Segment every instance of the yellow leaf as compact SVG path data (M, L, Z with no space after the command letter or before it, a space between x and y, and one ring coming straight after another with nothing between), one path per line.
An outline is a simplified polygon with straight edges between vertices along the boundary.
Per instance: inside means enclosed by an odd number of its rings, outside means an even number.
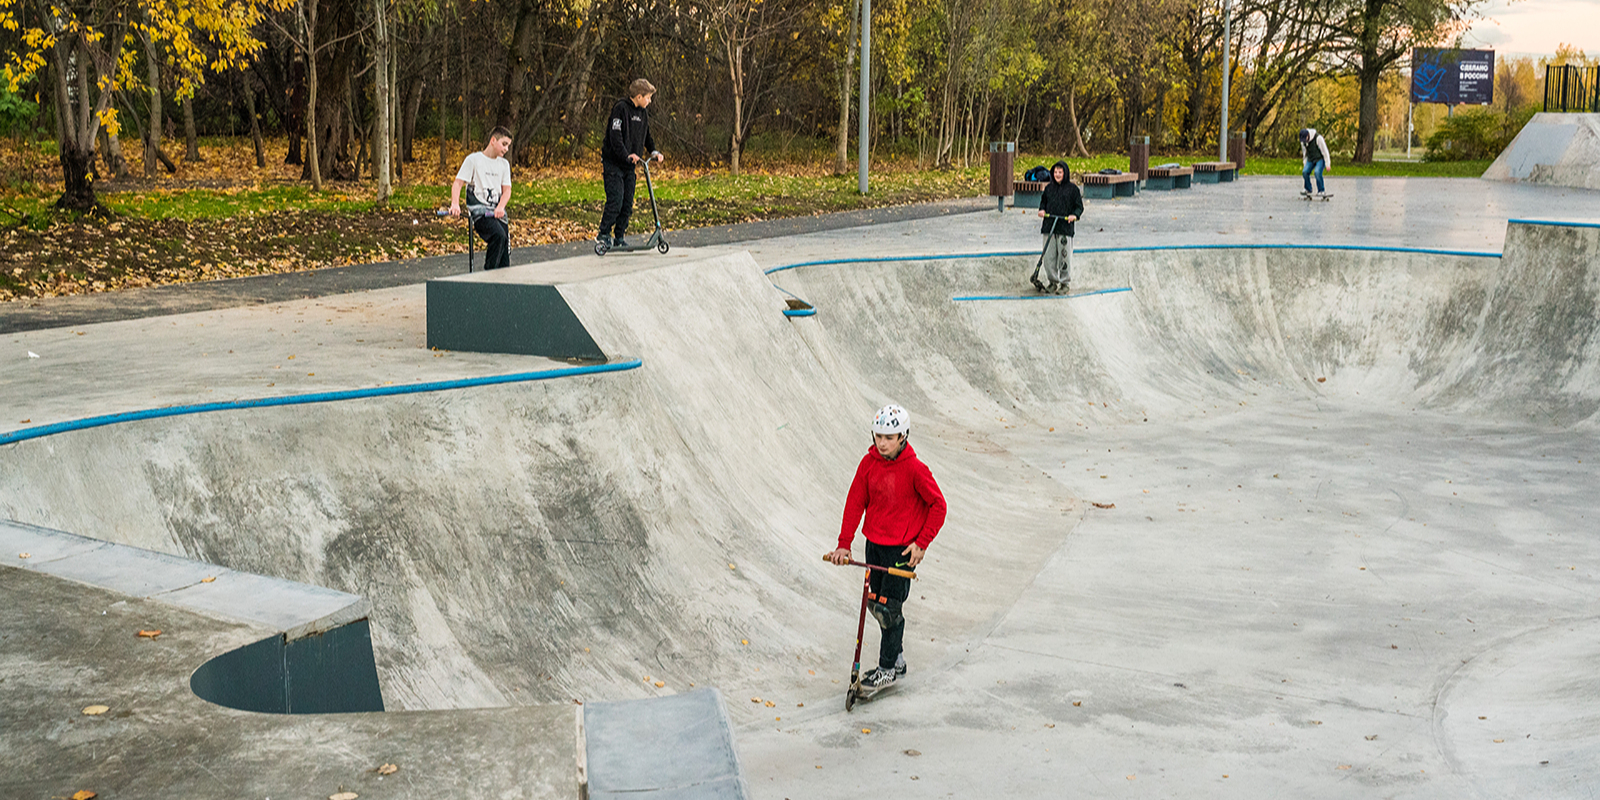
M336 794L330 795L328 800L355 800L360 796L354 792L342 792Z
M96 716L104 714L109 711L109 707L105 705L90 705L82 708L82 714L87 715Z
M216 580L216 576L211 576L202 579L200 583L211 583Z
M153 639L161 635L162 631L158 629L156 630L140 630L137 634L139 637Z
M71 800L92 800L98 796L97 793L89 790L81 790L71 795Z
M398 769L397 765L391 763L380 766L376 771L381 775L387 775L394 774Z

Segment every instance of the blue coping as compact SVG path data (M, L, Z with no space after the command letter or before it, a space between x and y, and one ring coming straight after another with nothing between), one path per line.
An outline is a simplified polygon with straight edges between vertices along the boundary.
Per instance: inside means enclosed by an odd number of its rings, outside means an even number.
M1600 223L1544 220L1520 219L1509 219L1508 224L1516 223L1520 224L1563 227L1600 228Z
M815 308L810 308L806 309L785 309L782 313L787 317L806 317L813 316L817 313Z
M1064 300L1098 295L1120 293L1133 291L1132 287L1118 287L1065 295L1038 294L1024 295L981 295L952 297L951 301L958 302L1006 300Z
M450 390L500 384L534 381L573 376L630 370L642 366L641 358L610 363L462 379L360 389L199 404L181 405L90 417L0 433L0 446L61 433L127 422L208 412L318 403Z

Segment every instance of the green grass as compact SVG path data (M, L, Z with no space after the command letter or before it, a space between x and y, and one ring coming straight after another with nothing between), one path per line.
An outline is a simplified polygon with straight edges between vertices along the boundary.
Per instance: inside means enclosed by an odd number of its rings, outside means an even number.
M1343 176L1378 177L1425 177L1478 178L1493 161L1424 162L1403 162L1393 161L1359 165L1335 157L1331 169L1324 174ZM1301 175L1302 164L1299 158L1260 158L1251 156L1246 159L1246 174L1267 175Z
M723 171L670 170L655 181L658 199L671 226L681 228L981 195L987 190L988 165L981 162L965 169L923 170L880 168L871 174L871 192L865 199L856 192L856 175L827 176L772 173L731 175ZM234 188L186 188L104 193L101 201L117 215L154 220L224 219L283 211L341 214L371 210L373 186L367 182L358 184L331 184L319 193L306 184L257 185ZM515 186L510 206L514 215L588 220L599 212L605 194L597 173L523 179ZM1330 174L1341 176L1478 177L1491 162L1380 162L1359 166L1336 158ZM427 214L448 204L449 186L399 185L389 205L398 210ZM0 207L30 217L36 227L53 215L54 189L45 185L0 197ZM1302 166L1298 158L1250 157L1246 173L1258 175L1299 175ZM1102 155L1067 160L1079 174L1107 168L1127 169L1126 155ZM1028 167L1053 164L1059 156L1023 153L1016 158L1014 173L1019 178ZM1151 163L1197 161L1203 157L1154 155Z

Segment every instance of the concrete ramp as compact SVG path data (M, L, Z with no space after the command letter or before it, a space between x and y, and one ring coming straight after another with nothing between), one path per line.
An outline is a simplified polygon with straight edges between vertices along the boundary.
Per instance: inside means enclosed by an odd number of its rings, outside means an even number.
M365 596L385 708L481 718L477 708L556 710L565 734L539 752L570 754L573 702L676 702L709 685L736 699L726 711L751 790L775 797L856 797L865 794L1056 796L1064 784L1106 797L1124 786L1159 795L1277 796L1286 785L1304 796L1450 795L1485 762L1453 756L1507 738L1531 756L1548 709L1518 706L1517 727L1475 726L1487 714L1440 691L1459 673L1457 698L1485 698L1495 682L1462 666L1500 643L1567 619L1597 618L1592 454L1600 389L1600 227L1516 222L1502 254L1336 247L1211 247L1079 252L1073 286L1130 290L1076 298L955 301L1017 293L1032 256L835 263L783 272L781 284L816 306L815 317L784 317L786 302L747 253L722 251L562 284L561 298L602 352L639 355L640 369L547 382L145 420L23 441L0 450L0 516ZM873 408L891 400L913 410L913 442L944 488L951 510L907 606L908 685L844 716L860 573L823 564ZM550 786L571 784L565 755L539 772ZM1594 698L1541 672L1551 698ZM600 788L667 792L688 779ZM1524 651L1571 647L1552 631ZM1562 756L1592 766L1590 744ZM386 712L382 724L429 726Z
M727 713L719 692L713 689L697 689L688 693L656 699L588 703L582 708L586 781L579 786L579 797L585 800L744 800L748 795L740 770Z
M1586 113L1541 113L1535 115L1490 166L1481 177L1487 180L1519 182L1600 190L1600 114Z

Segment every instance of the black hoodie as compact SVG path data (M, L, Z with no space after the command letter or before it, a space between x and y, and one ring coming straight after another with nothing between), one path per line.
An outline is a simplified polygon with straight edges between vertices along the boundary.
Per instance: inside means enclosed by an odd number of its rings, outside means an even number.
M1045 185L1040 201L1040 209L1053 216L1045 218L1042 222L1041 233L1048 235L1054 233L1075 236L1075 224L1067 221L1063 218L1069 216L1082 217L1084 206L1081 190L1071 181L1069 165L1062 159L1054 165L1050 182ZM1060 167L1063 171L1063 180L1057 181L1054 176L1054 167Z
M649 128L648 109L636 106L630 98L623 98L614 105L607 123L606 137L602 146L603 159L627 170L633 170L633 164L627 156L631 154L647 157L656 150Z

